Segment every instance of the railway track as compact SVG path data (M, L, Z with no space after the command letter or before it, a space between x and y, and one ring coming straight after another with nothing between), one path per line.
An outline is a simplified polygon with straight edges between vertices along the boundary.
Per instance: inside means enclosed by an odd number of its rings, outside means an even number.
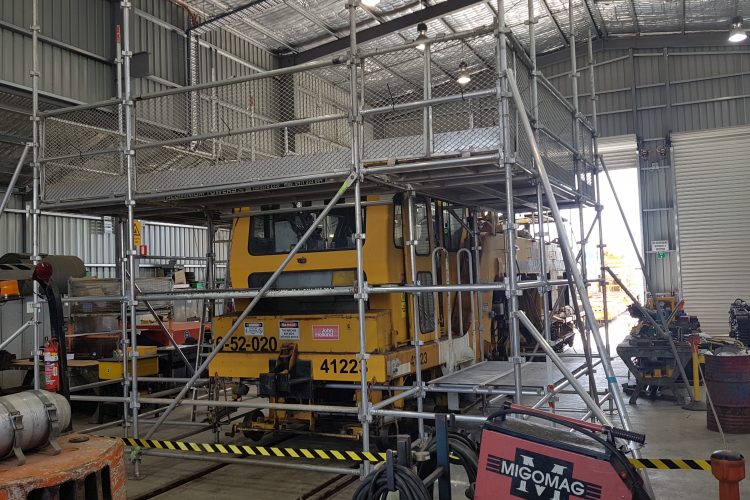
M169 492L179 487L199 479L222 469L228 466L237 464L225 463L215 463L192 473L190 475L177 478L154 489L148 492L129 499L130 500L148 500L159 496ZM262 444L265 446L276 446L294 437L293 433L270 439Z

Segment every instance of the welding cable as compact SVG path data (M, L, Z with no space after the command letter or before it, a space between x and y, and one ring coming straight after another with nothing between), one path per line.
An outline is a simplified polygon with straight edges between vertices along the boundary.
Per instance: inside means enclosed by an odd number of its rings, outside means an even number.
M393 480L395 491L399 492L399 498L402 500L432 500L432 496L427 490L419 476L410 469L401 465L397 464L393 466ZM362 481L352 497L352 500L385 500L390 492L388 488L387 470L387 466L382 466L372 472Z
M451 463L459 465L463 467L471 484L476 481L478 466L478 455L475 444L466 436L460 433L450 432L448 440L449 451L451 455ZM437 441L433 436L422 448L423 451L428 451L431 455L430 460L419 464L418 471L420 477L426 477L434 471L437 466L436 454L437 446Z

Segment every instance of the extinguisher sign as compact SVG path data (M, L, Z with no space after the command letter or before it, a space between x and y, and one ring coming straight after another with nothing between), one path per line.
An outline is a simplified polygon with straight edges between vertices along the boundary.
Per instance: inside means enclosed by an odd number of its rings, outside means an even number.
M318 340L339 340L340 336L340 330L338 325L313 325L312 330L313 335L313 339Z

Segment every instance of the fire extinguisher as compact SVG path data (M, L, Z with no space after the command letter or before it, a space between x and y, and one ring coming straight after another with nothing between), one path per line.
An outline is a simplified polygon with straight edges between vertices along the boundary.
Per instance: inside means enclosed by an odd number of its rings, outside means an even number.
M45 346L43 351L44 363L44 376L45 380L44 386L45 390L55 392L59 391L60 386L59 365L59 348L57 339L46 339Z

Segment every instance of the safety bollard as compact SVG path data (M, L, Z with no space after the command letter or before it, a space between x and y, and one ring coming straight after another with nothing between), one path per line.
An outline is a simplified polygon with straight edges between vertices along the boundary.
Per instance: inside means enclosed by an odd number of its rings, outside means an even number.
M696 334L690 335L687 339L691 346L692 365L693 377L693 396L690 402L683 406L683 409L694 411L706 411L707 407L705 402L700 400L700 378L699 355L699 346L701 342L701 337Z
M745 478L745 460L743 455L737 452L726 450L718 450L711 454L711 466L713 475L719 480L719 500L740 500L739 487L739 482Z

